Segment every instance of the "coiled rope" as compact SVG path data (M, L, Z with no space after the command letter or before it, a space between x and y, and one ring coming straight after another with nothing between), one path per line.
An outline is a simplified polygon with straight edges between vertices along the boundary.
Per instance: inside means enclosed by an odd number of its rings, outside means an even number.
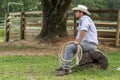
M61 65L63 63L69 63L73 61L75 58L76 60L76 64L71 65L71 67L69 68L67 68L63 66L65 70L66 69L70 69L77 65L79 65L80 60L81 61L83 53L82 51L82 47L79 45L77 45L77 50L75 55L72 59L68 60L65 60L64 57L64 53L66 46L70 44L74 44L74 41L70 41L68 42L61 47L59 51L60 54L59 55L58 54Z

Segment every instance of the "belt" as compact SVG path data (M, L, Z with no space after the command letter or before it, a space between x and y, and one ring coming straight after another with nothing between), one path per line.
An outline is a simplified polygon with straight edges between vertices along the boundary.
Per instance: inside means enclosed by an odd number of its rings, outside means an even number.
M94 42L90 42L85 40L85 41L82 42L86 42L97 46L98 45Z
M89 42L89 43L97 46L97 44L93 42Z

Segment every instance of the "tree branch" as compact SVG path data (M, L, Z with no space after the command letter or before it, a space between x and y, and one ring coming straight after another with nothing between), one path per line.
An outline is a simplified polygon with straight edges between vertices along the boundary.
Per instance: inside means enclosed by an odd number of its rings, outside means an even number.
M71 2L71 0L63 0L62 5L61 4L62 11L66 11L64 10L68 9L69 6Z
M69 6L71 2L71 0L58 0L58 1L55 8L56 12L59 12L64 11L62 12L66 11L66 10Z
M53 0L51 1L54 6L54 8L59 0Z
M51 4L52 1L50 0L41 0L42 6L43 4L45 8L49 8L46 10L52 10L50 9L54 6L52 5Z

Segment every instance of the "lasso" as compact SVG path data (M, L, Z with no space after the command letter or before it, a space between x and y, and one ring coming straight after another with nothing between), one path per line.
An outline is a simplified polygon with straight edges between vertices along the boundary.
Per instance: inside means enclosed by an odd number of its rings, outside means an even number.
M59 53L59 59L61 63L69 63L73 61L75 58L76 60L76 64L71 65L70 69L71 68L72 68L77 65L79 65L80 60L81 61L83 53L82 51L82 47L79 45L77 45L77 50L75 55L72 59L68 60L65 60L63 56L64 56L64 52L67 45L72 44L74 44L74 41L69 41L71 42L68 42L61 47L59 51L60 55ZM67 69L69 68L65 68L63 69Z

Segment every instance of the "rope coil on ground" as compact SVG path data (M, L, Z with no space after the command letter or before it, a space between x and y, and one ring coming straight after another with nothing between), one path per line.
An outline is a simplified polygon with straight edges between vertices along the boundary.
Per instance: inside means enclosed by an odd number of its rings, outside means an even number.
M65 60L63 54L64 56L64 53L66 46L70 44L74 44L74 41L70 41L68 42L61 47L59 51L60 55L59 53L59 59L61 63L66 62L64 63L69 63L73 61L75 58L76 60L76 64L71 65L70 69L71 68L72 68L77 65L79 65L80 60L81 61L83 53L82 51L82 47L79 45L77 45L77 50L75 55L72 59L68 60ZM69 68L64 68L67 69Z

